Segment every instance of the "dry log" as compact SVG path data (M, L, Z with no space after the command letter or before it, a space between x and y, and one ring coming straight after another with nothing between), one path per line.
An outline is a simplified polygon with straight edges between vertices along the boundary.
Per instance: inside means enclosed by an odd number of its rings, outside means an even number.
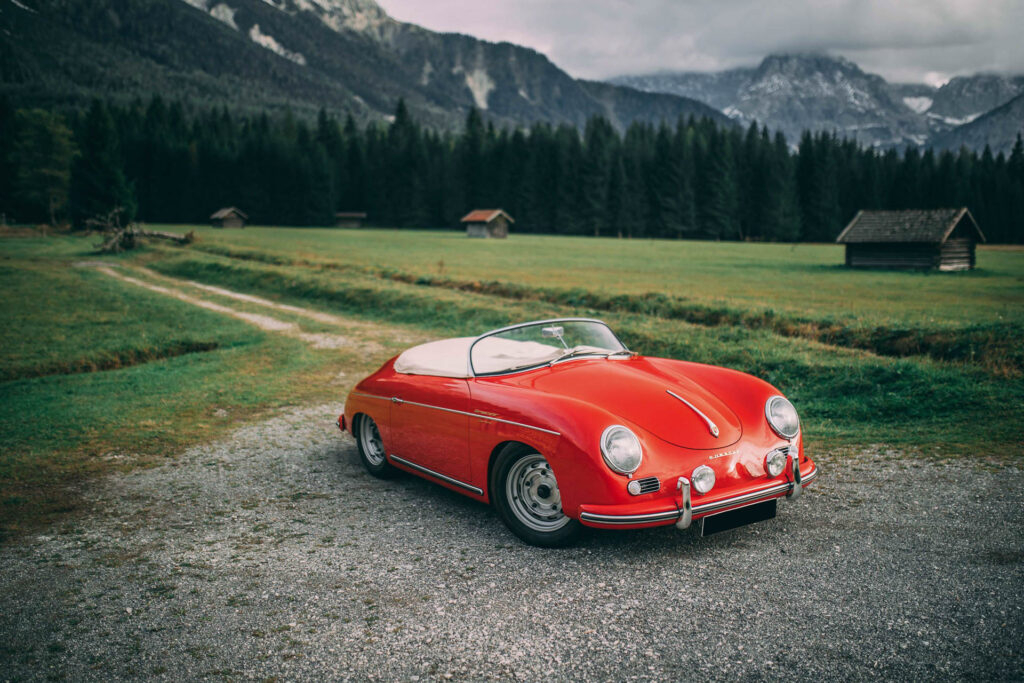
M123 227L120 222L121 209L116 209L108 214L86 221L89 229L101 232L103 236L103 242L97 245L98 251L102 253L117 253L133 249L139 245L140 238L154 238L167 240L182 245L191 243L196 240L195 231L190 231L184 235L168 232L147 230L134 223L129 223Z

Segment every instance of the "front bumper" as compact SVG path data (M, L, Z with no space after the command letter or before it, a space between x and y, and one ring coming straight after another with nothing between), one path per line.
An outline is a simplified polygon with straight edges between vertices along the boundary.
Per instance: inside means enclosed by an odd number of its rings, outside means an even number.
M814 464L808 473L794 477L795 481L779 482L766 487L753 490L705 503L695 503L691 501L688 515L685 503L690 496L684 494L673 508L646 512L633 511L618 513L608 506L600 506L604 509L591 509L599 506L581 506L580 522L588 526L607 528L639 528L672 524L683 527L688 527L691 521L709 515L763 502L791 494L795 491L800 491L814 481L818 475L818 468Z

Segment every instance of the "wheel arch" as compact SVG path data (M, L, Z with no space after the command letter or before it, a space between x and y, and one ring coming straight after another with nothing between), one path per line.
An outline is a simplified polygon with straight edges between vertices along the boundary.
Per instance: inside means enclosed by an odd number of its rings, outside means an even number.
M494 471L495 464L498 458L506 449L517 448L531 449L541 454L541 450L532 445L516 439L507 439L496 444L491 450L488 461L486 479L486 496L491 499L492 480Z

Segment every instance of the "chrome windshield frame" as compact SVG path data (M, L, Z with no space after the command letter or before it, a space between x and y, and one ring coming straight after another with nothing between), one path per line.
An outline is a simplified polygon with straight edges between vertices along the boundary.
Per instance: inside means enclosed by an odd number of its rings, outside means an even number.
M551 364L550 360L526 366L496 372L476 373L473 365L472 356L475 345L484 339L498 334L521 328L556 323L596 323L606 328L612 336L622 347L622 352L630 352L629 348L625 345L610 326L602 320L590 318L557 318L532 321L508 326L491 330L476 337L470 345L467 356L468 373L470 377L488 377L505 375L528 371ZM584 355L578 358L588 357Z

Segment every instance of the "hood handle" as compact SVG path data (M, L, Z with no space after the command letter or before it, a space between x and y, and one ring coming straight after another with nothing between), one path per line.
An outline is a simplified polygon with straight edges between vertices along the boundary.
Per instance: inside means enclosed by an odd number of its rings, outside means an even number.
M711 434L716 438L720 435L720 431L717 425L706 415L690 402L670 390L666 390L666 393L675 398L683 403L696 413L707 425Z

